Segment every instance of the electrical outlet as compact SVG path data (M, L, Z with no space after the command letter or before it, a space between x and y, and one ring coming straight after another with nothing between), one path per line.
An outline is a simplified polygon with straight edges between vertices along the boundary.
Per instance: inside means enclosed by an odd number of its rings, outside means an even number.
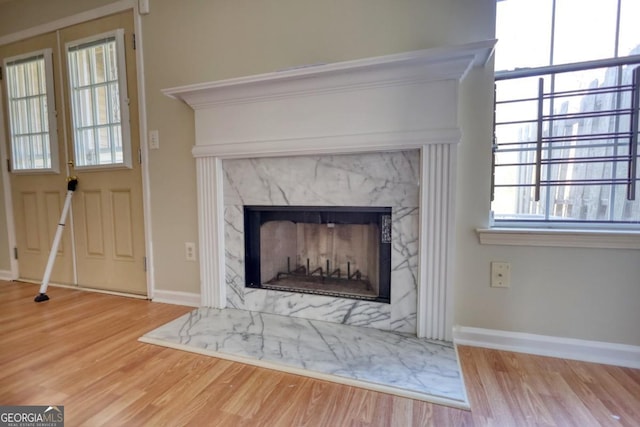
M194 242L185 242L185 259L188 261L196 261L196 247Z
M511 279L511 267L509 263L505 262L497 262L493 261L495 262L491 262L491 279L490 286L498 288L509 288Z

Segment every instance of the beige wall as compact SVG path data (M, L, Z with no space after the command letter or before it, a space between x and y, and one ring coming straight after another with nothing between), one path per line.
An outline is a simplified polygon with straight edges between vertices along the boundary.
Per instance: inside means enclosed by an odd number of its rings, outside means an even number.
M446 0L347 0L220 0L214 1L192 0L151 0L151 13L143 18L148 118L148 128L160 130L161 150L151 152L151 178L156 280L158 288L191 292L199 292L198 266L184 262L184 241L197 241L195 177L194 162L189 150L194 143L193 114L189 107L161 94L160 89L187 84L262 73L299 65L347 60L431 47L449 43L459 43L492 37L493 0L472 1Z
M190 108L161 94L160 89L186 84L266 72L302 64L339 61L491 38L494 32L494 0L180 0L151 0L151 14L142 18L148 121L148 128L160 130L160 150L150 151L151 202L156 285L160 289L190 292L199 291L198 264L184 261L184 241L197 241L195 175L194 161L189 151L194 143L193 114ZM492 69L471 71L461 90L461 124L464 134L459 154L455 323L463 325L640 345L640 251L491 246L479 245L474 228L486 226L489 210L490 149L492 108ZM76 0L24 0L0 6L0 35L81 10L86 5L96 6L105 2ZM493 259L512 263L512 289L493 289L489 287L489 264ZM60 4L61 8L37 8L48 3ZM20 13L6 10L20 8ZM26 10L40 10L37 15Z
M456 296L455 322L461 325L628 344L640 346L640 250L629 250L528 247L480 245L474 229L488 225L491 149L487 139L492 129L491 93L484 89L492 84L491 70L474 72L464 83L461 119L465 134L459 157L458 190ZM508 261L512 267L512 281L510 289L489 288L490 261Z
M0 4L0 36L10 34L69 16L75 14L100 7L113 2L113 0L11 0Z

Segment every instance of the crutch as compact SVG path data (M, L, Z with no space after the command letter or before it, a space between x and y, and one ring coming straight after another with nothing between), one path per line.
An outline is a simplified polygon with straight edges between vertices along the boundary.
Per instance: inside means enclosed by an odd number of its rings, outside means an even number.
M68 178L67 193L65 201L52 246L44 274L42 283L38 294L33 301L37 302L41 302L49 300L49 298L46 294L47 288L57 253L58 248L65 225L66 218L70 207L72 197L76 189L78 182L77 176L72 176Z

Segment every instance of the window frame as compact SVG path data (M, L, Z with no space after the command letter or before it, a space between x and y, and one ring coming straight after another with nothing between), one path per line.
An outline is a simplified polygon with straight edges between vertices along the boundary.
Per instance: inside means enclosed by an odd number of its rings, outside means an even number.
M53 48L45 48L5 58L2 65L6 75L4 79L4 87L7 111L8 124L7 127L9 144L10 172L17 175L34 174L60 174L60 169L59 148L57 135L58 131L57 120L57 115L54 80L53 61ZM8 67L13 63L39 57L42 56L44 61L44 76L45 80L48 132L49 142L50 160L51 166L48 168L34 168L24 169L16 168L15 155L16 156L13 139L14 117L12 117L11 98L11 91L9 87L9 74Z
M495 219L492 210L491 221L491 226L510 228L571 229L578 229L593 230L597 229L622 230L640 230L640 220L636 222L607 220L599 221L591 220L585 221L572 219L560 220L539 219L535 220L519 219ZM519 70L495 72L495 82L523 78L556 75L569 72L611 67L629 66L635 68L640 67L640 55L622 57L553 66L546 66ZM492 158L492 164L491 201L493 202L495 187L495 181L494 171L496 166L495 154L499 144L494 140ZM636 169L636 186L640 179ZM640 118L640 111L636 111L636 118ZM549 215L551 206L545 205ZM639 160L636 153L636 165ZM494 120L494 130L496 125L496 120Z
M610 220L594 221L582 221L569 218L562 220L547 220L546 214L544 219L528 220L523 216L519 219L515 214L513 219L494 218L494 213L491 209L489 224L490 229L483 229L477 231L486 235L491 228L495 230L505 229L520 230L526 239L532 235L525 230L547 233L568 231L575 234L576 230L588 232L607 231L629 232L635 234L640 231L640 219L635 222L624 221L620 222ZM556 29L554 24L551 29L549 64L538 67L518 68L507 70L494 71L495 81L528 77L548 75L557 75L564 72L577 71L581 69L616 65L629 64L640 66L640 55L633 55L619 56L617 35L616 37L615 57L578 62L551 65L554 55L553 35ZM495 166L495 150L498 145L494 138L491 165L492 170L491 183L491 200L493 204L493 198L495 182L494 170ZM619 18L615 28L616 36L620 31L620 23ZM636 177L635 181L638 186L638 171L636 171ZM497 121L494 115L494 130ZM545 211L552 208L545 205ZM640 113L636 113L636 119L640 117ZM618 10L622 4L619 0L618 5Z
M81 171L93 171L109 169L132 169L132 155L129 102L124 37L125 29L118 29L70 41L65 43L64 52L66 59L68 74L67 82L69 98L70 119L71 131L71 155L74 161L74 169ZM74 92L71 75L74 70L72 66L72 60L69 54L71 48L93 43L102 39L108 39L115 38L116 52L116 60L118 76L117 77L119 94L120 110L120 122L123 163L118 163L90 165L78 165L76 157L76 124L78 120L75 109Z

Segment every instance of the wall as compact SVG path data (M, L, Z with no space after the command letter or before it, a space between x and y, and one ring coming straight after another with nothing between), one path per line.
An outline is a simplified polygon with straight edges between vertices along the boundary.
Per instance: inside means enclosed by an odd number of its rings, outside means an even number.
M197 240L196 205L194 162L189 151L194 142L192 109L161 94L160 89L195 83L268 72L295 66L376 56L492 37L493 28L485 23L491 21L493 0L400 0L269 0L257 2L250 0L186 0L178 2L171 0L151 0L151 14L143 17L145 62L147 87L148 127L160 130L161 150L151 152L151 179L156 279L158 288L198 293L199 287L197 266L183 263L183 241Z
M113 0L11 0L4 3L0 3L0 36L10 34L79 13L100 7L113 2Z
M198 264L184 261L184 241L197 241L195 174L190 149L194 143L193 114L189 107L162 95L160 89L180 85L267 72L302 64L339 61L491 38L494 34L494 0L266 0L259 2L247 0L151 0L151 14L142 18L148 117L148 128L160 130L160 150L150 152L151 199L156 285L159 289L199 292ZM640 345L640 251L492 246L480 245L474 230L487 224L489 201L492 82L491 69L472 71L464 83L461 92L461 124L464 134L459 154L455 323L463 325ZM0 35L104 3L97 0L23 0L0 5ZM493 259L512 263L512 289L493 289L489 287L489 263Z
M472 73L463 84L463 95L468 101L462 103L461 118L465 134L459 157L457 238L456 301L455 322L459 325L636 345L640 345L640 281L640 250L626 250L479 245L475 229L488 225L491 150L485 135L490 135L492 128L491 93L482 89L492 83L491 69ZM508 261L512 267L512 281L510 289L489 288L490 261Z

